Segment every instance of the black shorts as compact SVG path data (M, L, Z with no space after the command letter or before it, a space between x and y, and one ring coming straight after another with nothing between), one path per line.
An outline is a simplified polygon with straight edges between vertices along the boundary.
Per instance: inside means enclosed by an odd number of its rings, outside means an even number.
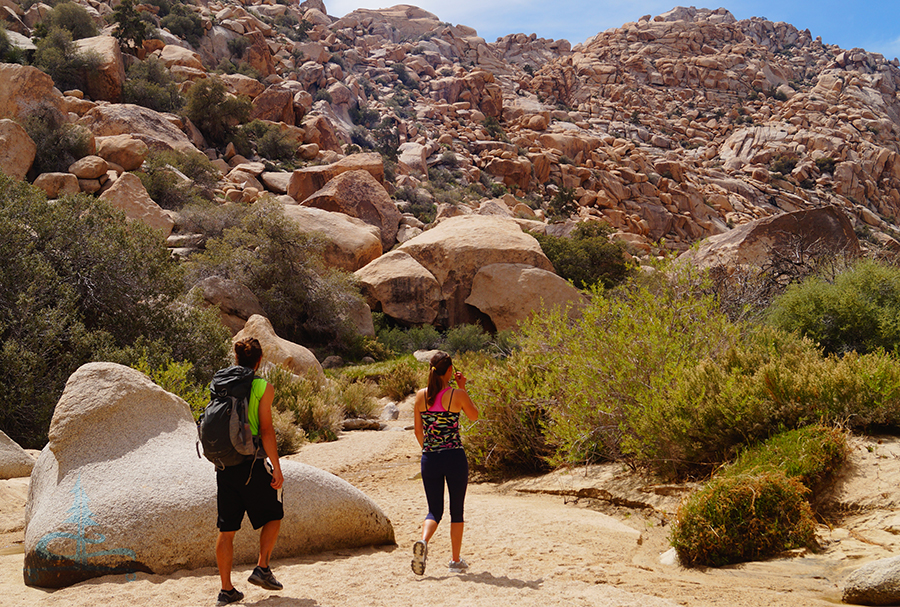
M217 509L218 513L217 526L221 532L230 532L240 530L245 511L254 529L258 529L270 521L283 519L284 515L282 500L282 491L271 487L271 466L267 460L258 459L253 462L227 467L223 470L217 470Z

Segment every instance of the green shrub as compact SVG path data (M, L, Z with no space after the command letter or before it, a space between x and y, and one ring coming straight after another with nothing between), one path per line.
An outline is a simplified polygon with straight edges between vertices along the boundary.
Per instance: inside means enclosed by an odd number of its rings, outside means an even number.
M73 41L72 35L68 30L58 27L51 27L46 36L37 41L34 61L34 65L49 75L60 90L78 89L83 91L87 89L88 79L96 73L101 63L101 59L97 53L92 51L79 52Z
M401 63L395 63L391 65L391 70L395 73L402 84L406 87L413 89L417 88L418 86L417 82L410 75L405 66Z
M195 81L187 91L186 98L185 114L202 133L209 143L216 146L225 145L233 136L238 125L248 120L252 104L247 97L234 97L226 94L224 84L220 79L213 77Z
M796 480L809 490L814 498L818 491L834 478L838 470L845 462L849 453L846 435L840 428L817 424L777 434L762 444L743 450L735 461L719 474L735 476L759 473L765 471L781 471L789 478Z
M759 560L793 548L805 547L816 549L815 524L810 506L803 497L808 490L797 481L789 478L779 471L715 478L705 488L691 496L680 508L670 538L682 564L689 566L717 566L746 561Z
M212 188L216 185L218 173L206 156L198 153L189 154L175 151L152 152L137 174L151 198L164 209L179 211L186 206L199 203L204 199L212 198ZM183 181L186 176L188 181Z
M411 353L417 350L428 350L439 349L443 342L443 338L436 328L431 325L418 326L407 329L396 328L385 328L378 332L378 340L388 349L396 353Z
M829 173L833 174L837 162L834 158L828 157L824 157L822 158L816 159L815 163L818 169L822 173Z
M294 422L294 412L286 411L273 410L272 414L272 418L276 439L276 447L279 457L297 453L306 441L306 435L302 428L298 427Z
M623 282L628 274L628 265L625 258L625 244L621 241L611 241L608 236L612 231L607 224L597 222L584 222L579 224L569 238L548 235L534 234L558 275L570 281L576 288L587 289L599 284L609 289Z
M578 207L575 198L575 190L572 188L560 186L548 204L548 209L551 221L567 220L578 211Z
M150 351L144 349L137 361L132 362L130 366L146 375L155 383L167 391L181 397L188 404L195 419L203 412L210 399L209 389L193 377L193 364L189 361L176 362L168 355L163 361L150 361Z
M345 418L360 418L369 419L378 417L379 411L379 404L376 398L377 388L375 384L365 381L355 381L337 380L334 391L337 398L337 404L343 409Z
M496 117L490 116L491 117L486 117L482 124L490 137L494 140L503 141L508 141L507 136L500 123Z
M440 348L453 355L465 352L488 350L492 343L491 335L478 325L470 324L454 326L447 331Z
M170 12L160 20L160 26L167 29L174 35L184 39L193 45L197 44L204 33L202 21L199 15L188 6L180 3L172 4Z
M784 175L789 175L794 169L799 161L799 159L796 154L790 153L785 153L777 156L773 159L770 166L772 171Z
M280 365L271 365L261 375L273 386L274 394L273 409L293 415L293 422L303 430L310 441L315 442L336 440L345 413L335 399L336 391L328 383L323 384L318 378L310 376L302 377L296 376Z
M325 89L319 89L314 97L314 101L325 101L330 104L333 102L331 94Z
M0 62L9 63L17 63L22 64L26 63L25 53L11 42L2 23L0 23Z
M24 183L0 175L0 253L5 261L0 268L0 387L8 402L0 411L0 429L23 446L39 448L45 444L50 417L69 375L81 365L92 360L108 360L128 364L139 360L142 352L155 361L192 362L192 369L183 371L195 382L205 383L222 364L227 354L228 336L216 314L181 299L183 286L181 268L170 258L160 233L139 222L127 222L124 214L89 196L68 197L49 203L41 192Z
M163 62L151 55L146 60L135 62L127 71L127 78L123 86L123 101L152 109L158 112L176 112L183 106L184 101L170 72Z
M426 366L411 357L404 359L382 376L378 384L382 395L396 401L401 401L421 387L427 382Z
M555 451L546 439L546 431L556 399L551 383L546 381L550 370L546 362L526 354L506 363L495 363L484 357L477 366L456 362L469 379L466 388L479 411L480 419L472 424L464 424L463 439L472 471L486 479L495 480L521 474L543 473L550 469L549 460Z
M24 122L24 128L37 146L36 155L31 170L35 175L50 172L68 172L68 168L77 160L90 153L90 133L84 129L68 123L57 110L49 107L38 107Z
M44 22L45 27L49 30L55 27L64 29L70 33L73 40L93 37L98 34L97 26L85 8L73 2L61 2L52 8Z
M900 270L871 260L863 260L836 276L832 282L816 277L808 278L800 284L790 286L784 294L774 300L767 318L772 325L788 331L796 331L818 343L826 353L871 352L881 348L892 352L900 346Z
M254 151L267 160L289 163L294 160L298 146L290 135L276 124L267 123L257 119L240 127L234 141L236 147L240 153L246 156L252 156Z
M348 319L351 301L361 298L352 276L347 272L327 267L322 260L323 242L317 238L301 233L295 225L285 218L280 204L272 202L256 202L242 219L240 227L226 228L221 237L207 240L206 251L193 257L189 266L193 281L213 275L236 280L255 293L279 337L298 343L323 344L341 351L349 351L357 346L358 336Z
M246 50L251 46L251 41L247 38L243 36L238 36L238 37L227 40L227 46L229 53L233 56L241 57Z

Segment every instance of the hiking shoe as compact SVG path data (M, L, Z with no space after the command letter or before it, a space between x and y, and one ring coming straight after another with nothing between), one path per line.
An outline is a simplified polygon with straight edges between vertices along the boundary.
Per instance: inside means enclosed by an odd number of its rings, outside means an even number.
M412 571L417 575L422 575L425 573L427 554L427 543L423 540L419 540L413 543L413 557L411 564Z
M276 579L270 568L263 568L256 566L247 581L268 590L279 590L283 589L283 585Z
M464 572L468 569L468 565L465 560L461 558L459 561L455 561L451 560L448 565L450 572Z
M244 594L233 587L230 591L220 590L220 592L217 599L216 606L219 607L239 601L244 598Z

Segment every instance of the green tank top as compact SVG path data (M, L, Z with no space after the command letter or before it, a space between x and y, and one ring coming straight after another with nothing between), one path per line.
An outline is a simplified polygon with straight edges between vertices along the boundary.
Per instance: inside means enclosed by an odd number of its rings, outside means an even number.
M252 383L251 392L248 409L248 415L251 431L253 436L259 436L259 405L268 384L265 379L255 378Z

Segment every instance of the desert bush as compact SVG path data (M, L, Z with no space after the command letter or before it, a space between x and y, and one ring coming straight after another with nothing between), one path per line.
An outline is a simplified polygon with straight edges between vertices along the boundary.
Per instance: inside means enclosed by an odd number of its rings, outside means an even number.
M229 52L232 56L241 57L246 50L251 46L251 41L247 38L243 36L239 36L228 40L226 45Z
M172 112L180 110L184 101L170 72L163 62L153 55L142 61L136 62L128 68L126 81L123 86L123 102L144 106L158 112Z
M348 111L349 116L354 125L358 125L367 129L375 128L380 118L380 113L376 110L367 108L364 104L358 103L351 106Z
M191 45L196 45L204 33L201 17L187 5L180 3L173 3L168 14L161 18L160 22L160 26L167 29L174 35L187 40Z
M226 94L224 83L220 79L213 77L195 81L187 91L186 96L185 114L203 134L209 143L218 146L226 144L233 136L238 125L248 120L252 103L245 97L234 97Z
M830 281L816 277L808 278L800 284L789 287L784 294L774 300L767 318L772 325L788 331L796 331L818 343L826 353L871 352L880 348L891 351L900 347L900 270L871 260L862 260Z
M546 381L551 371L549 359L544 361L526 354L504 363L496 363L485 359L476 367L459 365L470 380L465 387L479 410L479 420L473 424L464 424L463 439L472 471L486 479L496 480L515 475L547 472L550 468L549 461L555 450L546 437L546 429L551 420L551 412L557 403L552 384ZM467 372L468 368L477 369L477 375Z
M575 190L561 185L548 203L548 209L551 221L555 221L566 220L576 213L578 208L575 199Z
M644 282L631 281L626 288L605 294L596 291L579 320L568 323L562 311L540 315L526 325L521 341L523 352L543 350L547 359L554 361L555 369L549 376L558 401L550 413L552 422L548 427L548 440L557 448L552 462L574 464L606 459L644 459L646 445L632 443L638 422L667 402L670 393L686 370L733 341L737 331L718 310L713 298L697 293L696 276L686 272L654 275Z
M23 446L39 448L44 445L52 411L71 372L90 360L109 360L126 364L139 360L141 352L150 352L151 361L171 358L175 363L192 362L192 370L184 372L199 384L207 381L227 356L227 335L216 315L180 299L183 287L180 267L170 259L161 234L139 222L127 223L124 214L89 196L68 197L49 203L40 191L0 174L0 253L5 261L0 268L0 386L9 402L0 412L0 428Z
M834 476L847 457L849 450L845 433L837 428L817 424L778 434L763 443L745 449L733 463L723 468L704 489L688 498L680 510L672 531L672 542L682 562L688 565L718 565L763 558L791 548L816 546L810 507L806 497L815 499L817 490L824 487Z
M482 124L487 133L492 139L500 141L508 141L508 138L498 119L494 117L486 117Z
M383 375L378 383L381 394L395 401L401 401L421 387L427 382L426 366L411 357L404 359Z
M611 241L608 236L613 232L608 225L600 222L581 222L568 238L549 235L533 234L538 241L559 276L568 280L578 289L587 289L599 284L606 288L614 287L624 281L628 274L628 265L625 258L625 244L621 241Z
M289 163L294 160L297 149L294 139L277 125L269 123L256 119L248 123L240 126L234 139L235 146L242 155L253 156L255 152L263 158L274 161Z
M137 174L151 198L162 208L177 211L189 205L195 205L212 198L212 188L216 185L218 173L206 156L198 153L190 154L174 151L152 152L147 158Z
M409 73L405 66L401 63L395 63L391 65L391 70L395 73L402 84L408 88L414 89L419 87L417 83Z
M322 257L323 244L320 239L301 233L297 227L285 218L280 204L273 202L256 202L244 216L239 227L226 228L221 237L208 240L205 251L191 259L189 266L191 281L214 275L235 280L246 286L256 295L279 336L297 343L324 344L341 351L354 349L359 338L348 320L350 304L360 296L351 274L325 266Z
M147 349L143 350L136 361L132 362L129 366L145 374L155 383L167 391L180 397L188 404L195 419L203 412L210 399L210 394L208 388L193 377L193 364L189 361L176 362L170 356L166 356L161 360L151 360L151 354Z
M379 412L379 404L376 398L378 387L374 384L367 381L349 381L343 378L338 378L334 387L334 393L337 404L343 409L345 418L364 418L369 419L378 417Z
M181 230L187 233L203 234L207 239L214 239L221 238L227 229L240 227L250 209L246 205L236 204L221 204L205 201L185 206L179 214L179 225Z
M25 63L25 58L23 53L17 46L13 45L8 36L5 28L1 22L0 25L0 62L9 63Z
M411 353L417 350L426 350L439 349L442 344L442 337L438 330L430 324L404 329L398 327L388 328L383 328L377 332L379 341L388 349L398 354Z
M751 474L763 471L782 471L788 478L795 479L808 489L814 501L818 491L826 486L835 476L837 472L847 459L849 452L846 433L837 427L815 424L809 426L777 434L760 445L749 447L741 451L740 455L720 473L732 476Z
M58 27L51 27L46 36L37 41L34 61L34 65L49 75L60 90L66 90L73 89L86 90L88 80L97 70L101 62L99 55L93 51L79 52L73 41L72 35L68 30Z
M304 431L308 439L313 442L330 441L336 440L345 413L335 398L335 391L331 384L323 383L319 378L308 376L296 376L280 365L269 365L261 375L273 386L274 394L273 409L282 412L291 413L294 423Z
M272 418L276 441L276 447L279 457L297 453L306 441L306 435L302 428L298 427L294 422L294 412L286 411L272 410Z
M816 548L815 525L811 509L804 497L807 491L798 481L788 478L783 472L769 472L715 478L703 489L689 497L679 510L670 538L682 564L689 566L717 566L769 557L789 549L801 547Z
M36 155L31 170L35 175L48 172L68 172L68 168L77 160L90 153L90 133L84 129L68 123L55 109L48 107L38 107L24 122L24 128L37 146Z
M819 171L823 173L829 173L833 174L837 162L834 158L828 157L824 157L816 159L815 164Z
M788 153L784 153L773 158L770 166L772 171L784 175L789 175L794 169L799 161L799 159L796 154Z
M452 355L473 351L480 351L488 349L492 346L492 340L491 335L484 330L481 326L472 324L463 324L448 329L441 345L441 349L446 351Z
M52 8L44 21L44 25L49 31L55 27L64 29L70 33L73 40L77 40L97 36L98 29L92 18L85 8L78 4L71 2L61 2Z

